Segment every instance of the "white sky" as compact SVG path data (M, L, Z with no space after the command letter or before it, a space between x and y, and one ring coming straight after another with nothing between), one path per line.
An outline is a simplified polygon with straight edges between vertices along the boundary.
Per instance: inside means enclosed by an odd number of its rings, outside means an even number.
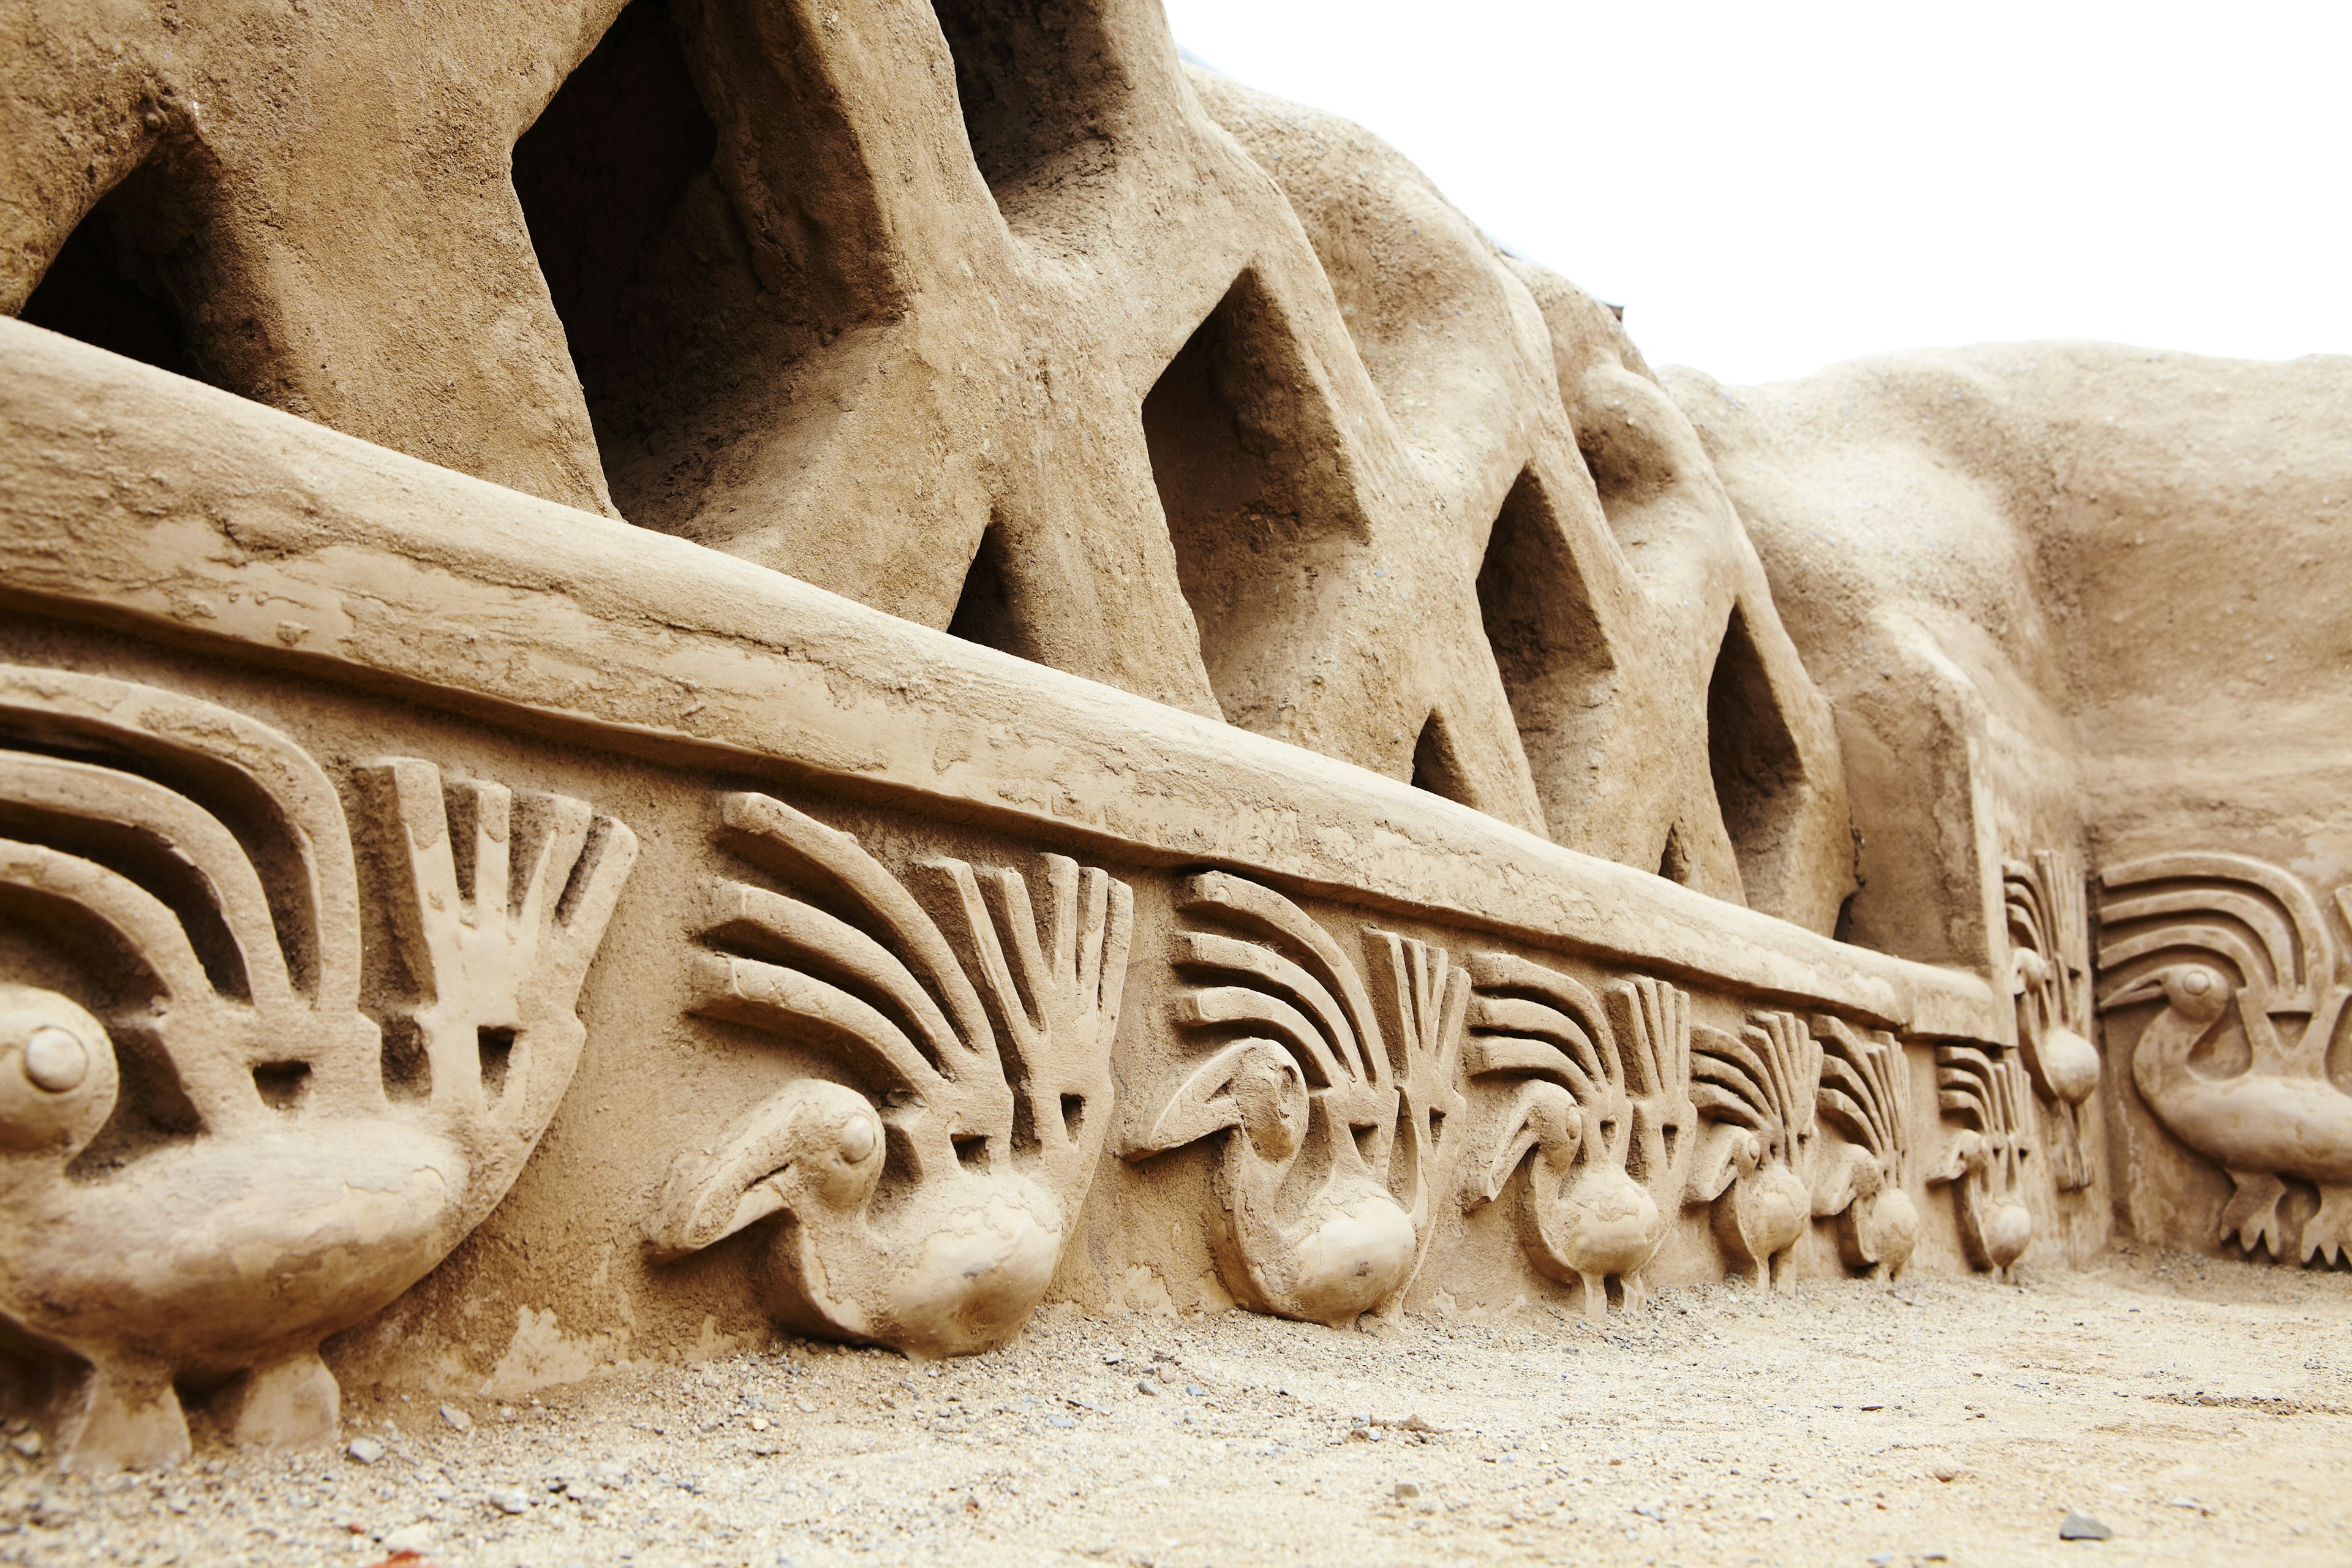
M2352 351L2352 0L2242 0L2190 5L2155 0L1946 1L1669 0L1165 0L1179 44L1242 82L1358 120L1420 164L1459 207L1507 245L1627 309L1626 323L1653 362L1693 364L1734 384L1783 378L1881 349L2073 336L2258 359Z

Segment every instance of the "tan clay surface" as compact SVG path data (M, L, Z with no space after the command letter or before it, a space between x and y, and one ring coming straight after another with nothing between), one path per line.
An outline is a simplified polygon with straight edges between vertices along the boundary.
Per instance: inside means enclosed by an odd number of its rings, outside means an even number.
M935 1365L803 1343L601 1379L534 1401L455 1400L459 1432L429 1399L352 1402L349 1429L383 1449L372 1465L341 1453L266 1459L206 1447L201 1467L151 1479L58 1480L14 1454L0 1490L20 1527L0 1542L9 1560L65 1565L98 1557L232 1564L373 1563L405 1546L451 1568L900 1563L1205 1565L1350 1562L1750 1564L2338 1563L2352 1549L2339 1479L2352 1450L2352 1363L2337 1350L2351 1324L2340 1282L2126 1247L2084 1273L2028 1273L2021 1286L1922 1279L1897 1289L1815 1280L1765 1304L1736 1287L1670 1291L1603 1335L1540 1308L1470 1318L1417 1314L1374 1336L1228 1315L1087 1318L1050 1308L1012 1349ZM2107 1542L2060 1542L2060 1523L2079 1510L2113 1530Z
M776 1562L792 1559L1895 1561L2343 1557L2341 1280L2352 1232L2352 630L2341 523L2352 499L2352 359L2242 365L2080 343L1921 353L1753 390L1650 369L1615 310L1498 247L1376 137L1182 62L1154 0L539 0L515 6L0 0L0 1422L8 1422L0 1561ZM2116 1527L2104 1547L2056 1544L2069 1506Z

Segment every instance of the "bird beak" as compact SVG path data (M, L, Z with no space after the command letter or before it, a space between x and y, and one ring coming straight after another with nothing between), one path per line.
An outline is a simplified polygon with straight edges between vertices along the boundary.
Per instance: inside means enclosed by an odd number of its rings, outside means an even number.
M2142 975L2102 998L2100 1005L2102 1011L2124 1007L2163 998L2165 994L2163 972L2159 970Z

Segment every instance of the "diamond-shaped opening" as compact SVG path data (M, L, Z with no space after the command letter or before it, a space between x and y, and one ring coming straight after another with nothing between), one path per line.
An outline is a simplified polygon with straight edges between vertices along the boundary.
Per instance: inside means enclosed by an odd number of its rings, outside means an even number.
M795 417L823 417L827 397L794 398L794 379L781 373L887 303L887 262L872 192L834 88L782 8L671 6L667 0L631 0L512 150L512 179L554 308L565 329L615 506L634 522L686 532L719 468L748 437L789 442Z
M1048 185L1101 172L1108 164L1117 116L1131 88L1095 5L1065 0L934 0L934 10L955 63L958 98L974 160L1008 220L1017 222L1025 195Z
M1545 817L1558 828L1576 820L1578 803L1590 792L1584 769L1593 751L1591 735L1613 678L1614 663L1564 527L1532 468L1522 472L1506 496L1491 531L1476 584L1484 629L1512 710Z
M1710 680L1707 696L1708 756L1717 801L1751 905L1766 901L1784 838L1801 803L1801 760L1793 736L1780 708L1742 610L1733 609Z
M632 359L627 306L649 252L670 225L691 182L709 176L718 136L692 79L666 0L635 0L619 16L512 149L512 176L543 276L592 408L609 404Z
M1690 885L1693 874L1693 866L1679 824L1669 827L1662 850L1656 875L1663 879L1683 885Z
M1368 531L1322 378L1255 275L1244 271L1168 366L1142 404L1142 420L1155 482L1176 558L1180 585L1196 618L1204 666L1225 719L1244 727L1273 731L1294 679L1307 674L1318 601L1343 589Z

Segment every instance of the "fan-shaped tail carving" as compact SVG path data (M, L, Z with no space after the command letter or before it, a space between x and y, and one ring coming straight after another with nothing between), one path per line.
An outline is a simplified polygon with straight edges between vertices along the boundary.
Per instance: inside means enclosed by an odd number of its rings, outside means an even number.
M761 1269L763 1301L780 1321L805 1333L883 1343L922 1356L990 1349L1018 1331L1041 1297L1090 1182L1112 1114L1111 1043L1117 1029L1132 923L1132 894L1124 884L1060 856L1046 857L1047 916L1043 930L1022 876L944 858L921 862L949 914L943 924L854 838L768 796L742 793L719 798L719 843L792 882L792 895L731 880L712 888L705 950L693 957L694 1012L820 1047L861 1088L803 1079L751 1110L716 1148L681 1156L649 1226L656 1255L676 1258L781 1215ZM877 1215L876 1197L893 1180L906 1188Z
M1884 1031L1865 1034L1838 1019L1823 1016L1813 1026L1823 1050L1817 1101L1820 1115L1849 1141L1832 1161L1817 1161L1812 1209L1815 1217L1839 1216L1842 1251L1847 1264L1899 1278L1917 1243L1918 1213L1906 1189L1910 1137L1908 1065L1901 1042Z
M439 773L406 759L378 769L384 814L404 846L392 863L409 972L424 994L401 1028L420 1037L431 1086L417 1100L387 1092L388 1058L377 1025L359 1010L360 928L353 847L337 790L289 738L233 711L157 689L61 671L0 667L0 916L38 930L58 964L45 984L0 980L0 1308L26 1338L69 1351L90 1369L62 1423L62 1460L87 1468L171 1462L188 1444L173 1382L186 1373L237 1373L219 1399L231 1436L263 1445L322 1440L335 1430L340 1394L315 1350L321 1339L382 1308L430 1269L505 1193L568 1085L583 1043L575 1000L635 853L628 829L564 797L514 797L493 784L453 784L472 830L472 896L459 895ZM509 899L510 855L525 852L520 902Z
M1803 1176L1816 1128L1816 1099L1823 1053L1802 1020L1789 1013L1755 1014L1738 1036L1703 1026L1695 1032L1692 1069L1694 1103L1716 1129L1699 1164L1695 1195L1715 1203L1715 1229L1728 1253L1753 1267L1759 1289L1785 1279L1789 1252L1804 1233L1811 1215L1811 1196Z
M2004 866L2004 898L2012 957L2011 986L2016 1001L2020 1058L2048 1111L2042 1124L2050 1132L2053 1182L2063 1191L2090 1186L2094 1175L2085 1151L2084 1109L2101 1081L2101 1059L2090 1037L2088 924L2084 906L2082 876L2071 857L2046 850Z
M1522 1241L1538 1268L1558 1279L1580 1283L1587 1318L1606 1318L1608 1278L1619 1278L1629 1307L1643 1300L1643 1271L1664 1242L1669 1213L1626 1168L1636 1141L1635 1111L1617 1032L1601 998L1571 977L1509 954L1481 954L1469 966L1476 985L1465 1061L1475 1080L1502 1081L1510 1091L1481 1138L1491 1152L1473 1163L1464 1196L1465 1206L1493 1200L1516 1175L1520 1183L1518 1215ZM1619 987L1622 1011L1655 1019L1658 1030L1642 1033L1642 1055L1651 1084L1668 1076L1658 1057L1677 1051L1664 1039L1675 1002L1651 981L1646 994L1635 986ZM1687 1063L1687 1033L1677 1049Z
M1933 1183L1952 1183L1964 1243L1973 1262L2005 1280L2032 1241L2032 1219L2023 1201L2023 1172L2032 1153L2031 1085L2022 1065L2011 1053L1954 1044L1937 1047L1938 1107L1964 1128L1949 1141L1942 1165L1927 1177Z
M1415 1275L1437 1225L1439 1197L1451 1193L1464 1137L1459 1073L1469 978L1442 950L1389 932L1366 933L1386 976L1379 1007L1360 972L1320 924L1280 893L1222 871L1192 877L1180 892L1179 909L1220 929L1181 931L1173 937L1174 963L1202 979L1173 1004L1173 1021L1213 1044L1213 1054L1130 1104L1118 1145L1122 1157L1139 1161L1203 1137L1224 1134L1209 1233L1228 1290L1252 1309L1335 1324L1398 1300Z

